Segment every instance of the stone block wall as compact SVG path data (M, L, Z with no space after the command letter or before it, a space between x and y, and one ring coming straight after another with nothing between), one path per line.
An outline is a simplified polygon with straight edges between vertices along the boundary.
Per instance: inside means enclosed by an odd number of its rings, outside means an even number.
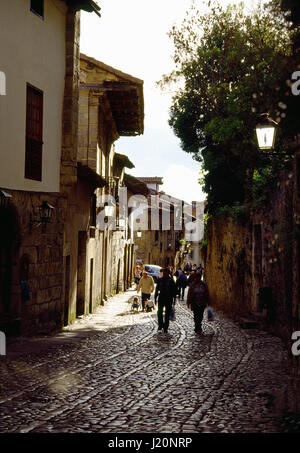
M251 252L252 248L251 235L251 228L236 224L230 218L220 218L212 220L208 228L207 235L208 244L205 256L205 277L209 290L212 306L220 310L231 314L236 317L246 313L251 310Z
M229 218L214 218L208 228L207 237L208 242L205 259L205 273L213 303L216 307L229 313L236 317L249 312L262 312L261 301L258 296L259 287L271 287L272 297L267 316L270 329L289 341L291 333L293 280L292 276L293 272L292 260L293 240L294 229L292 204L293 194L293 170L287 170L280 175L276 189L269 193L268 204L251 213L247 224L240 225Z
M9 191L13 197L11 203L16 211L19 226L18 243L14 253L14 258L12 262L12 283L9 312L12 320L17 319L20 324L20 334L27 335L35 333L48 333L62 328L62 280L63 252L64 210L65 199L58 194L50 194L15 191ZM30 223L30 213L33 220L39 220L38 207L44 200L54 207L50 224L43 225L38 222ZM24 300L20 284L23 280L27 282L29 291L29 300Z
M66 17L66 66L65 87L63 107L62 136L63 137L62 144L61 162L60 181L61 185L60 190L63 193L67 193L69 187L77 181L77 158L78 136L78 112L79 90L80 56L80 11L74 11L69 7Z

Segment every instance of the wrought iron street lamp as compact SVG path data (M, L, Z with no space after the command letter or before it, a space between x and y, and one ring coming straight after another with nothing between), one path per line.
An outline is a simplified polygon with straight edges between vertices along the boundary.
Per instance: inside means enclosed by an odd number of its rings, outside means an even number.
M0 202L1 207L5 208L8 204L12 197L13 196L3 190L0 190Z
M270 118L268 113L263 113L260 117L258 124L256 126L256 134L259 148L263 150L264 149L273 149L274 147L276 135L276 129L278 125L274 120Z
M113 216L114 210L114 206L110 205L109 206L107 202L105 202L104 207L104 213L105 217L109 217Z
M39 218L35 220L30 212L30 232L31 234L31 229L33 224L36 223L42 223L42 224L44 228L45 224L50 223L54 207L50 205L47 201L43 201L43 202L39 207L38 205L39 214Z
M117 217L116 220L116 226L117 230L124 230L126 225L125 219L123 218Z
M44 201L39 207L39 209L40 219L42 223L50 223L52 215L52 213L54 209L54 207L50 205L49 204L47 201Z
M121 229L125 228L125 219L121 218L119 218L119 226Z

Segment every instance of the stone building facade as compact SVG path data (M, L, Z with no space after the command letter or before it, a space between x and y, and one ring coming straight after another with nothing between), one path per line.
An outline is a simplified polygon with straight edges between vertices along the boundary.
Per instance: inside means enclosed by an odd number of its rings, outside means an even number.
M184 202L168 195L159 190L159 186L164 183L161 177L138 177L139 180L146 185L149 191L146 201L148 207L142 216L145 218L143 227L139 229L137 224L134 239L137 260L147 264L158 265L162 267L171 266L177 268L182 267L186 255L183 252L180 240L184 239L185 231L184 219L182 218L181 229L176 229L175 221L174 217L177 205L183 207ZM157 211L155 215L155 208Z
M163 178L155 176L156 177L137 177L141 182L147 186L149 193L145 202L148 207L145 213L146 218L139 232L136 224L135 240L136 258L146 264L151 264L158 265L162 267L172 266L176 269L183 268L187 262L198 265L202 262L200 251L200 245L203 235L203 224L204 202L194 202L190 204L166 194L159 189L163 182ZM155 209L159 210L155 214ZM180 220L178 217L180 211Z
M46 0L41 2L24 1L1 5L0 24L2 46L0 52L1 70L6 74L7 84L6 94L0 98L0 151L2 164L0 169L1 227L2 233L0 243L0 329L9 334L26 334L51 331L63 323L62 277L64 236L64 222L68 207L67 188L70 178L75 177L76 130L77 118L78 72L80 8L99 13L99 7L91 0L84 0L79 4L75 1ZM50 224L46 215L48 208L52 214Z
M143 81L133 77L92 58L82 54L80 60L79 119L78 124L78 152L76 156L77 180L69 179L70 185L68 198L69 214L65 224L64 259L64 302L69 305L65 309L65 324L69 324L79 315L92 313L97 305L104 304L108 297L129 287L132 281L133 251L133 238L129 232L127 216L123 227L112 220L118 220L119 193L124 184L125 167L132 168L132 164L127 157L116 153L114 143L121 135L134 136L143 132ZM104 222L103 210L105 201L113 207L113 216Z
M79 48L80 26L80 8L98 13L100 8L92 0L74 1L46 0L42 2L20 2L12 6L1 6L0 25L1 41L6 42L13 38L18 49L17 58L11 59L11 48L0 51L2 69L9 75L6 95L0 97L0 151L3 164L0 170L0 315L0 329L9 335L49 333L73 322L77 315L90 313L113 293L127 288L132 281L133 252L133 237L127 221L125 230L100 228L97 221L101 209L101 195L116 195L123 184L124 168L134 166L126 157L115 153L114 142L122 135L136 135L143 132L143 82L86 56L80 57ZM6 24L20 19L20 26L10 30ZM46 65L38 65L38 59L42 60L46 53L48 58ZM14 31L26 29L26 39L20 39L20 33ZM33 10L38 3L43 8L38 11ZM13 134L10 128L13 123L15 128Z

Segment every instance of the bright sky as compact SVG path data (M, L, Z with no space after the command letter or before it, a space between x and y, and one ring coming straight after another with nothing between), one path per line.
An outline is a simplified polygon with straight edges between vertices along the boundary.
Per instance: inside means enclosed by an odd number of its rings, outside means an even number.
M171 95L162 93L155 85L162 75L171 71L174 67L171 57L173 51L171 41L167 34L174 23L180 24L193 0L114 0L97 0L101 10L101 18L93 14L83 12L81 16L81 52L127 73L144 80L145 130L143 135L135 137L121 137L116 143L116 152L127 155L136 167L128 171L135 176L163 176L164 184L161 189L173 196L189 202L195 200L202 201L205 197L197 181L199 177L200 164L194 161L191 156L181 149L179 141L168 124L168 111L171 104ZM231 3L239 3L239 0L222 0L222 6ZM246 6L251 6L255 0L245 0ZM202 0L196 0L196 4L200 6Z

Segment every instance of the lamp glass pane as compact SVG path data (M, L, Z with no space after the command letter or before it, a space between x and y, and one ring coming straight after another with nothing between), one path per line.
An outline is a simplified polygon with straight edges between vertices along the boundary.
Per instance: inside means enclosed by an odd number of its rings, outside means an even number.
M125 227L125 219L120 218L119 221L119 225L121 228Z
M260 149L269 149L273 148L275 135L275 127L257 127L256 130L257 137L258 143Z

